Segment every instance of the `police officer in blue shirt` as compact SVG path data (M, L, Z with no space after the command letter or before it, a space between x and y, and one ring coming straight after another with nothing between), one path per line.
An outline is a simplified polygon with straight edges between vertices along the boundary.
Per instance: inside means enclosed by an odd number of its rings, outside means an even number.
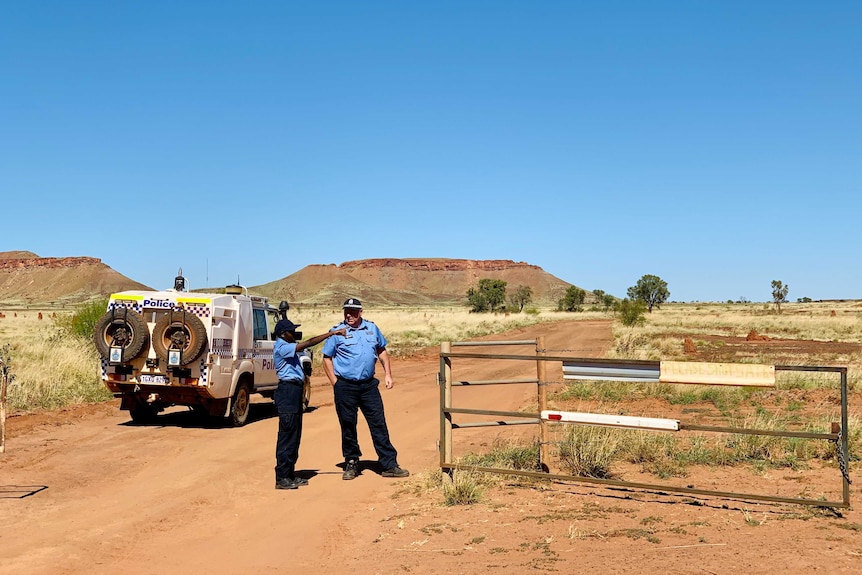
M394 386L389 356L386 349L387 341L375 323L362 319L362 304L357 298L348 298L343 305L344 321L335 327L336 330L347 330L345 334L332 337L325 342L323 350L323 364L325 372L334 388L334 402L342 433L342 450L345 461L343 475L343 480L352 480L357 476L361 453L357 437L358 409L362 411L368 425L374 447L377 453L384 477L407 477L410 473L397 464L397 453L390 440L384 413L382 398L379 391L379 380L374 377L377 360L382 364L385 374L385 385L388 390Z
M295 476L295 471L302 431L303 396L304 372L301 365L300 356L302 351L315 345L334 335L345 333L345 329L339 329L299 342L295 341L301 338L301 333L296 331L299 324L294 324L285 317L277 322L274 332L276 336L273 352L274 364L279 380L278 386L274 394L274 401L278 412L279 422L276 449L276 489L295 489L308 483L307 479Z

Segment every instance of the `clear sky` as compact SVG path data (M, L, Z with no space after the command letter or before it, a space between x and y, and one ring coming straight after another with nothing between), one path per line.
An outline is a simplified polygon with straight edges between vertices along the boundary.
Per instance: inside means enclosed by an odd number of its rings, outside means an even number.
M279 279L310 265L379 257L501 259L527 262L577 286L621 296L646 273L666 280L673 301L771 300L771 280L789 285L788 299L862 298L862 225L862 2L854 1L437 1L21 1L2 2L0 20L0 251L27 250L44 257L92 256L131 278L156 288L170 287L180 266L193 288L235 283L253 286Z

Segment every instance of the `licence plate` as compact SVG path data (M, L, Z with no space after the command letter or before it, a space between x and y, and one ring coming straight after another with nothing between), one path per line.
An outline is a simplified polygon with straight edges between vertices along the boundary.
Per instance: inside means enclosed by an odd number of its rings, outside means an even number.
M168 376L158 375L141 374L138 379L140 383L161 384L165 384L169 383Z

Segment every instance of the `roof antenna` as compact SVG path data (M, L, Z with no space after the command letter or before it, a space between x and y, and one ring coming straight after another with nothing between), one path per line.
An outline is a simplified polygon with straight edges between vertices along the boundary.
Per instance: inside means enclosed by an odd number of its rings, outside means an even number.
M181 266L178 270L178 273L175 279L174 288L177 291L185 291L185 287L186 281L182 274L182 269Z

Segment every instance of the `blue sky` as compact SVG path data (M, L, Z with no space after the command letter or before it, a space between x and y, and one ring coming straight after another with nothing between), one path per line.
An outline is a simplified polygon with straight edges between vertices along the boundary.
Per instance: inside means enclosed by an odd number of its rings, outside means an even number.
M621 296L645 273L665 279L674 301L770 300L774 278L790 286L788 299L859 298L862 275L859 261L862 182L862 2L711 2L449 1L427 2L197 2L49 1L3 2L0 22L0 251L28 250L44 257L90 256L151 287L168 288L180 266L193 288L236 282L252 286L282 278L307 266L378 257L504 259L527 262L577 286Z

